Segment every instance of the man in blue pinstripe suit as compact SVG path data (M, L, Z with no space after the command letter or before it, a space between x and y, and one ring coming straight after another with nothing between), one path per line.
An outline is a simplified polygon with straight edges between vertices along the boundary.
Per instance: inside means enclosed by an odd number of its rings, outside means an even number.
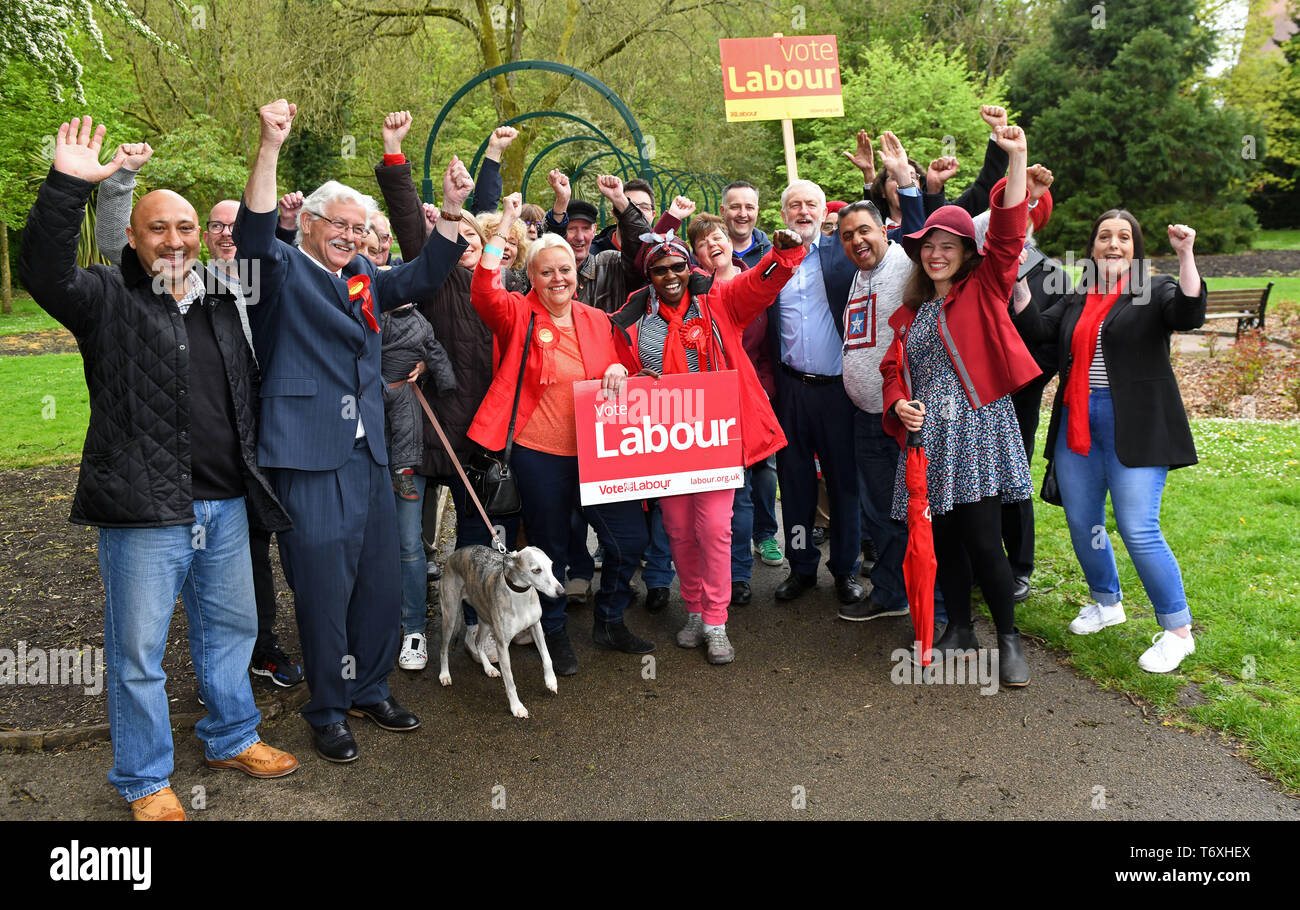
M463 166L454 157L444 177L444 209L434 234L415 260L380 273L360 251L375 205L370 198L331 180L306 199L300 217L301 249L274 239L277 218L276 161L297 109L282 98L260 108L261 142L235 226L235 241L253 276L248 310L262 376L258 464L271 470L273 484L295 527L279 536L282 566L295 596L296 613L311 699L303 709L318 752L329 761L351 762L358 754L346 715L369 717L386 730L411 731L420 720L392 699L387 683L399 647L400 573L394 499L386 467L379 312L434 294L467 245L457 232L461 205L474 184Z

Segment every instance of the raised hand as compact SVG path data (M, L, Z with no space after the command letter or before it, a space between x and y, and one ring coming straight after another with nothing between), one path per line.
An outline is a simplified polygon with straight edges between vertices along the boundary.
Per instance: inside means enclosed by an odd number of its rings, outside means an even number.
M148 143L133 143L120 145L117 151L118 155L125 154L126 156L123 167L134 172L139 172L151 157L154 151Z
M1054 177L1051 171L1041 164L1035 164L1028 168L1026 173L1029 198L1031 202L1035 202L1044 195L1053 182Z
M492 160L499 161L502 153L515 139L518 135L518 129L508 126L502 126L496 128L490 136L486 156Z
M959 168L958 158L951 156L943 156L932 161L929 166L926 177L928 192L932 194L941 192L946 182L956 174Z
M507 237L511 225L520 217L523 203L521 193L516 192L506 196L502 203L503 215L497 232Z
M284 99L278 99L260 107L259 112L262 144L276 149L280 148L288 137L291 125L297 110L296 105L288 102Z
M881 159L887 173L901 186L913 185L914 181L908 161L907 154L901 142L896 135L889 131L881 133Z
M94 183L98 183L118 170L125 162L127 155L120 147L114 158L107 164L100 164L99 154L107 128L102 124L92 131L92 118L87 116L62 123L56 136L53 167L56 171Z
M413 122L412 114L406 110L386 114L381 132L385 154L401 154L402 143L409 131Z
M856 136L857 145L856 154L847 151L843 153L863 174L865 184L869 184L875 180L875 158L870 136L866 130L859 130Z
M426 235L431 233L435 230L439 217L439 211L437 206L429 203L422 203L422 209L426 230Z
M474 183L463 163L454 155L449 162L443 178L443 207L450 214L454 215L460 212L465 200L473 189Z
M994 130L995 141L997 145L1012 155L1019 153L1023 155L1027 153L1027 147L1025 134L1022 128L1018 126L996 126Z
M788 229L781 229L772 234L771 239L774 247L778 249L791 249L803 245L803 240L796 232Z
M1170 245L1176 255L1180 257L1192 255L1196 231L1188 226L1181 224L1168 225L1168 236Z
M597 179L597 187L600 193L612 203L624 197L623 181L618 177L614 175L599 175Z
M279 223L282 228L289 230L297 229L298 224L298 217L304 205L304 194L299 191L293 191L282 196L278 203Z
M1002 107L994 105L983 105L980 111L980 115L995 134L998 126L1006 126L1008 122L1006 109Z
M669 208L669 214L675 217L680 221L683 221L694 213L696 209L696 204L688 197L681 195L675 196Z
M554 211L561 212L566 211L571 197L571 187L569 179L564 173L557 169L553 169L547 174L547 179L555 195L555 202Z

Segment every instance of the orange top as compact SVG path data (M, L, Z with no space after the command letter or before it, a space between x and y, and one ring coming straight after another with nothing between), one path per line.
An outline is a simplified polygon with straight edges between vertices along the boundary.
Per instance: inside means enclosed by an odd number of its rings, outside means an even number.
M554 351L556 380L545 386L535 410L524 427L516 431L516 443L531 449L555 455L577 457L577 449L573 383L587 379L574 327L558 327L559 335Z

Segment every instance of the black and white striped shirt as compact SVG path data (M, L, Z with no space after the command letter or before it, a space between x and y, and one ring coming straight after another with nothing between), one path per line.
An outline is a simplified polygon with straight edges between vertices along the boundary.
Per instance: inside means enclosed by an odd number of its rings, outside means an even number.
M642 366L661 373L663 368L663 352L668 330L668 323L659 313L659 301L651 300L651 312L641 318L638 330L638 352ZM687 345L686 354L690 373L699 372L697 350ZM683 324L701 316L696 300L692 298L683 320Z

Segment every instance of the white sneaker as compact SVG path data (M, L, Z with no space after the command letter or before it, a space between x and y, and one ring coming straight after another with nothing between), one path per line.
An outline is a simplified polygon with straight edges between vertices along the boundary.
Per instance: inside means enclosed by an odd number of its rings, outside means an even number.
M480 648L486 651L488 662L494 664L499 662L499 657L495 640L490 628L481 622L473 627L468 627L465 634L465 646L467 651L476 662L480 662Z
M406 670L422 670L427 666L428 657L426 637L419 633L413 633L404 637L403 643L398 662L399 667Z
M1184 658L1195 651L1194 640L1190 634L1185 638L1168 631L1162 631L1153 637L1153 646L1143 653L1139 659L1139 666L1145 671L1155 673L1166 673L1177 669Z
M1078 615L1069 625L1069 631L1075 634L1082 635L1092 634L1110 626L1126 622L1126 615L1121 602L1111 606L1104 606L1097 603L1093 603L1081 609Z

